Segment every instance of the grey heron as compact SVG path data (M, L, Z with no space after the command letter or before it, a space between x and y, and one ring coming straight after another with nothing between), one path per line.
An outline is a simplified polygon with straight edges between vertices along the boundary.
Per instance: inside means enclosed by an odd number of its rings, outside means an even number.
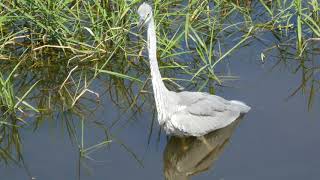
M151 6L146 3L142 3L138 9L139 19L139 26L147 26L147 45L150 64L151 76L154 95L158 117L158 121L167 134L178 136L202 136L212 131L225 127L237 119L241 115L248 112L251 109L245 103L233 100L229 101L221 97L201 92L191 92L187 91L179 92L169 91L165 86L162 80L158 65L156 53L156 36L154 20Z

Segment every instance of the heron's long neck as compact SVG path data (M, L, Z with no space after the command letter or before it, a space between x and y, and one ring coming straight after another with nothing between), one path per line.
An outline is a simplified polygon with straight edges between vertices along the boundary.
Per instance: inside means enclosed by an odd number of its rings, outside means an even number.
M148 50L150 65L152 80L153 90L157 108L158 114L162 115L164 109L165 109L167 101L168 91L163 82L161 76L158 65L156 53L156 35L153 16L148 25L148 30L147 35L148 41ZM159 121L163 117L158 117Z

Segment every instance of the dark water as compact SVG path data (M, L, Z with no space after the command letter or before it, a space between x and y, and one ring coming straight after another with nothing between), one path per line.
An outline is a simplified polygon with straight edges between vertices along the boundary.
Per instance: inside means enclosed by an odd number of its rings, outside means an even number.
M319 138L320 134L320 116L318 95L313 96L315 100L312 108L308 111L308 93L302 94L300 91L292 97L288 98L301 83L301 73L292 73L293 69L281 63L274 67L277 60L277 53L265 63L261 63L259 53L263 47L256 42L247 47L240 49L230 57L219 68L241 77L240 80L223 83L232 87L219 87L217 94L226 98L242 100L250 105L252 109L244 118L231 126L209 135L201 139L169 139L162 133L158 137L158 124L154 121L153 130L149 138L150 128L152 122L153 102L149 100L148 105L144 106L143 111L132 118L130 116L130 112L125 114L111 101L109 95L105 94L96 112L85 119L84 140L84 146L88 147L103 141L105 137L104 131L89 122L96 121L108 124L117 119L122 119L110 130L113 142L90 154L88 158L79 158L78 144L69 136L65 121L57 116L58 121L45 121L38 130L34 131L31 127L22 131L22 152L24 165L17 165L13 164L0 166L0 180L6 180L37 179L41 180L58 179L62 180L81 179L95 180L106 179L164 179L166 175L168 179L199 179L206 180L210 179L225 180L256 180L283 179L298 180L302 179L315 180L320 178L320 159L318 155L320 148ZM80 125L78 120L75 124L78 130L76 137L81 141Z

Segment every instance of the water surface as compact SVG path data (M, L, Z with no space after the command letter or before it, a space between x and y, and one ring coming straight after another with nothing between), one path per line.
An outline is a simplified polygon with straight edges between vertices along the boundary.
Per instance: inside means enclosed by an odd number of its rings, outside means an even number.
M227 127L230 132L221 139L217 138L214 142L221 145L210 153L193 146L187 139L186 145L178 146L178 142L169 150L173 153L170 158L174 159L175 147L177 152L181 152L181 147L191 146L195 149L191 157L199 156L207 160L202 161L205 165L198 165L196 171L191 161L180 162L179 167L186 166L194 170L192 174L183 172L193 179L235 179L239 180L270 179L318 179L320 175L320 162L318 156L320 145L318 140L320 124L318 107L320 102L315 101L312 108L308 111L308 95L300 92L289 98L290 95L301 82L301 74L292 72L292 68L282 64L274 67L277 60L276 55L263 64L258 57L261 46L257 43L253 43L249 47L243 48L235 53L223 64L218 67L223 70L227 69L231 74L240 76L239 80L224 83L233 87L222 87L218 88L217 94L228 99L239 99L249 104L253 109L234 127ZM90 154L90 158L79 158L78 146L69 135L65 120L57 115L56 121L46 121L35 132L32 127L21 130L22 143L23 165L1 165L0 172L2 178L14 180L31 178L42 179L131 179L164 179L166 173L175 171L177 166L165 164L169 160L168 149L174 140L167 138L162 131L159 137L159 128L156 121L153 125L151 136L149 137L153 117L154 105L151 97L145 100L148 105L143 106L142 111L133 116L130 110L126 113L112 102L109 95L105 94L95 113L87 116L85 120L84 138L85 146L93 145L104 140L106 136L103 130L90 122L96 121L110 125L113 120L121 119L110 131L114 138L110 144ZM210 154L205 158L200 155L205 153ZM76 121L74 126L79 127L80 123ZM76 137L81 138L78 130ZM186 175L182 177L179 179L186 179ZM151 91L151 86L146 87ZM203 143L196 139L199 144ZM316 95L315 100L320 96Z

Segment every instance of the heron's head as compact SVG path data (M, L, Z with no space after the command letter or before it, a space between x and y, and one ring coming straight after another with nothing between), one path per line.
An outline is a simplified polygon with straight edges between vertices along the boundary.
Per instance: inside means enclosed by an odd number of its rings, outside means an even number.
M140 18L139 17L139 21L138 25L139 29L146 24L148 24L151 19L152 15L152 8L149 4L145 3L142 3L138 9L138 13Z

